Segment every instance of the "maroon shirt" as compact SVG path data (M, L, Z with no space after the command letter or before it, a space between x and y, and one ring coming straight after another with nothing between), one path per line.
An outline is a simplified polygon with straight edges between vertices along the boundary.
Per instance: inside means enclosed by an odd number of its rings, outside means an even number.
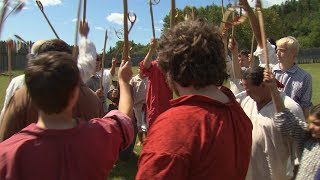
M173 98L173 93L166 82L166 79L164 75L160 70L157 65L157 61L153 61L152 60L151 65L148 69L144 68L143 61L141 61L140 64L140 69L143 74L148 77L148 83L146 95L147 113L147 123L150 128L152 124L159 115L165 111L170 108L170 104L169 100Z
M0 142L10 137L14 134L20 131L27 126L32 123L36 123L38 119L38 110L32 101L30 96L28 94L26 85L15 92L10 101L5 112L2 120L0 124ZM80 85L79 97L77 102L73 109L73 117L82 119L87 121L93 118L103 117L103 112L102 103L94 92L83 84Z
M224 88L221 89L229 97L231 101L225 104L214 100L204 96L196 95L183 96L171 101L172 107L158 117L148 132L139 161L136 179L221 179L245 179L249 163L250 157L252 139L251 138L252 125L250 120L243 111L240 106L236 101L231 91Z
M133 127L130 119L125 115L117 111L112 111L103 118L99 119L93 119L88 122L83 121L79 122L77 126L71 129L62 130L42 129L38 127L34 123L25 128L21 131L0 144L0 180L10 179L37 180L55 180L59 179L78 180L95 180L106 179L110 170L111 170L118 157L119 151L127 147L133 141Z

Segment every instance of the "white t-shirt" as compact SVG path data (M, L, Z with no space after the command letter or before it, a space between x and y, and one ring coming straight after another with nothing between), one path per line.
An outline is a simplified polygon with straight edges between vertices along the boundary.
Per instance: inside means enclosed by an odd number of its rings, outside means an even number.
M251 120L253 125L252 138L252 147L251 158L248 170L246 180L252 180L256 179L263 180L278 179L285 180L291 178L292 172L294 165L294 161L296 158L297 147L292 138L288 137L282 135L280 131L276 128L273 120L275 112L273 103L271 101L260 110L258 111L256 102L249 96L248 96L241 100L239 102L241 106L247 115ZM281 93L281 97L284 99L284 103L287 108L296 116L304 120L303 112L299 105L293 100L289 97L284 95L284 93Z

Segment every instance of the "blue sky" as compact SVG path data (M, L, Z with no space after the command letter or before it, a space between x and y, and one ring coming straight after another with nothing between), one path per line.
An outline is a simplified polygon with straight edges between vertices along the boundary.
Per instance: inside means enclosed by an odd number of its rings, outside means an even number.
M98 53L102 51L104 40L105 29L109 30L109 37L107 43L107 49L112 46L119 40L114 34L113 29L118 29L123 27L122 22L122 18L123 7L122 0L87 0L87 18L90 28L89 37L96 45ZM14 34L20 35L24 39L34 41L41 39L50 39L55 37L49 26L34 1L28 0L24 8L20 13L10 16L5 23L2 32L1 39L5 40L10 38L14 39ZM74 44L75 23L77 11L78 1L76 0L41 0L46 14L60 37L69 44ZM135 12L137 16L137 20L129 36L129 40L133 40L140 43L145 44L149 42L152 35L151 28L151 22L147 0L128 0L128 7L129 11ZM159 4L153 7L156 36L159 37L163 19L170 9L170 0L160 0ZM176 4L177 8L182 8L189 4L197 7L209 5L213 3L219 5L221 4L221 0L176 0ZM264 6L269 6L273 4L279 4L286 0L262 0ZM233 0L224 0L225 4L229 2L233 3ZM255 3L249 0L251 4Z

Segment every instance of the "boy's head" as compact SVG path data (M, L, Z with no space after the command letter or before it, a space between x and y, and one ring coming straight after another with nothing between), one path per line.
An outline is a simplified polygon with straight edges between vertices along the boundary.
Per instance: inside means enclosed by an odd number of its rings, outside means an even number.
M66 52L67 53L72 54L72 51L68 44L62 40L58 39L50 39L52 40L48 40L41 44L38 49L38 54L44 53L50 51Z
M243 67L249 67L250 63L249 62L249 54L250 52L246 50L241 50L239 54L238 53L238 58L240 66Z
M199 89L204 88L210 85L221 86L228 77L226 70L224 46L220 32L217 28L200 19L196 21L185 21L178 24L172 29L169 29L160 40L159 45L158 64L160 68L166 75L170 83L172 81L177 83L182 87L191 87L195 89Z
M320 120L320 104L317 105L311 108L309 118L310 121L319 120Z
M291 64L293 64L296 56L297 56L299 49L299 45L298 41L294 37L290 36L279 39L276 43L277 47L277 56L280 63Z
M47 114L51 114L58 113L62 112L69 104L72 97L76 97L77 95L80 79L79 71L75 62L74 62L71 54L60 52L53 51L45 53L36 56L28 61L28 65L25 71L25 80L29 95L37 107L42 111Z
M101 70L102 64L102 57L101 56L97 54L96 61L96 65L95 72L97 72Z

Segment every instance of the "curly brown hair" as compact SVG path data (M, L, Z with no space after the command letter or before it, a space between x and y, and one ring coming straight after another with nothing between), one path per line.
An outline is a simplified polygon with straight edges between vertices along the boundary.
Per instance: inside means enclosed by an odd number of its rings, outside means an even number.
M198 89L211 85L221 86L228 76L226 69L224 46L222 39L222 36L217 27L207 23L202 18L195 21L188 20L178 24L172 29L167 30L161 38L159 43L158 62L159 68L168 76L183 87L187 87L191 86Z

